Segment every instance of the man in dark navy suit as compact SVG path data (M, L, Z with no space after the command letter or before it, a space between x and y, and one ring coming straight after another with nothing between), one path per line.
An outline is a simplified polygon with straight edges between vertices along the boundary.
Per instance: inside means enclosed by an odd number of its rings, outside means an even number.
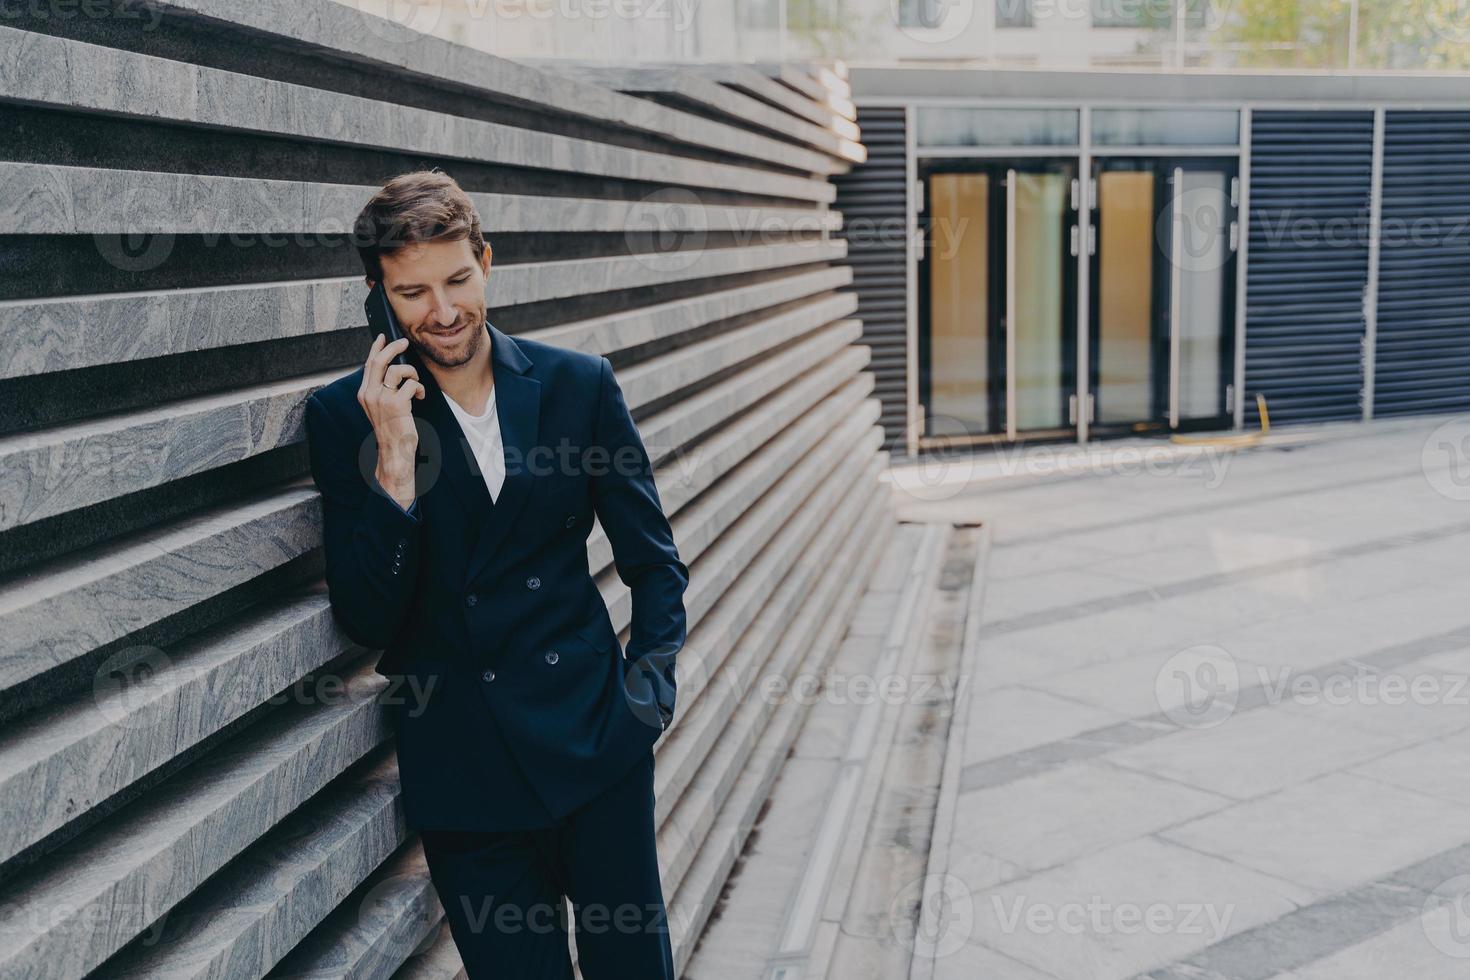
M352 641L384 652L376 670L395 681L385 702L394 726L406 823L420 833L429 870L469 977L571 978L568 929L575 929L578 964L585 980L673 980L674 970L655 845L653 745L674 715L676 654L687 638L683 594L689 581L656 489L651 463L607 357L510 337L487 322L485 292L492 255L471 200L449 176L433 170L402 175L383 187L363 211L353 233L371 285L382 280L404 337L392 343L378 335L363 367L312 394L304 409L313 475L322 497L327 588L334 617ZM587 544L594 516L606 534L617 575L629 589L630 631L625 652L588 562Z

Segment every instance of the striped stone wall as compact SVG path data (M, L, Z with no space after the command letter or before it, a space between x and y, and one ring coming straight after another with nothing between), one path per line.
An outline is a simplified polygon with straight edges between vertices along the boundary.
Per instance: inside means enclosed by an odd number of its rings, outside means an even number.
M488 316L502 331L607 355L660 468L659 489L691 577L678 718L656 746L661 867L679 964L685 964L806 711L800 700L761 696L760 677L821 670L889 534L881 427L830 181L864 156L842 75L822 68L537 66L517 64L415 34L331 0L13 5L0 30L0 330L0 977L452 977L460 970L414 836L403 825L391 738L378 705L377 651L359 649L334 625L321 576L320 503L308 470L301 406L311 391L358 367L368 346L361 265L345 233L374 189L397 172L439 165L472 193L494 249ZM600 528L589 541L590 562L616 624L626 634L630 606Z

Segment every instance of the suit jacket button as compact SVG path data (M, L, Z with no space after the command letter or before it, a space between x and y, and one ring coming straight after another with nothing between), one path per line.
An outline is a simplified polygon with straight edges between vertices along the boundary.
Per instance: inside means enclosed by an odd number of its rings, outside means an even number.
M532 576L525 581L528 588L534 590L539 588L541 584L540 578Z
M478 601L478 596L474 593L469 593L465 599L466 605L472 607L476 605Z
M492 682L495 678L495 673L493 669L486 669L482 675L482 679L486 682Z
M557 651L552 650L545 653L545 659L548 664L554 664L558 662L559 658Z
M564 524L565 528L571 528L576 522L576 515L571 515L566 518Z

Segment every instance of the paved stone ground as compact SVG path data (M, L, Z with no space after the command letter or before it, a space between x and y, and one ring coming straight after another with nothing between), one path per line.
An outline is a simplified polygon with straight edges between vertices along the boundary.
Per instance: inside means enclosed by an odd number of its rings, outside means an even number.
M1087 471L1051 475L1076 447L999 453L927 468L926 489L896 494L905 526L836 662L849 672L875 669L879 634L894 615L920 529L940 524L953 552L957 522L984 522L961 656L925 647L920 658L956 671L957 710L913 712L870 768L883 771L883 789L845 833L862 846L859 874L828 899L829 953L810 956L803 977L880 980L1423 980L1470 977L1470 423L1434 418L1275 431L1270 444L1235 453L1189 451L1155 440L1092 445ZM851 706L816 705L686 975L701 980L771 980L774 949L835 785L835 750L857 723ZM912 891L928 896L917 926L899 920ZM936 632L944 606L931 602L913 631ZM883 907L900 922L883 935Z
M954 485L902 508L910 519L983 519L991 536L967 722L950 751L963 751L942 923L945 937L933 962L933 980L1118 980L1122 978L1305 980L1410 977L1420 980L1470 977L1470 571L1470 422L1445 431L1438 419L1329 428L1323 441L1137 466L1126 459L1086 475Z

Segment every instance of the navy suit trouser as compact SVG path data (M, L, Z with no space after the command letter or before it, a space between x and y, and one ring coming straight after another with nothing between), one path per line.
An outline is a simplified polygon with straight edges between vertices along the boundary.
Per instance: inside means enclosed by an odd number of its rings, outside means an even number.
M656 852L654 812L654 754L651 746L645 757L606 790L550 826L510 831L421 831L421 839L430 874L470 980L572 980L574 973L568 945L569 930L575 930L578 964L583 980L675 980L673 958ZM572 901L569 914L562 896Z

